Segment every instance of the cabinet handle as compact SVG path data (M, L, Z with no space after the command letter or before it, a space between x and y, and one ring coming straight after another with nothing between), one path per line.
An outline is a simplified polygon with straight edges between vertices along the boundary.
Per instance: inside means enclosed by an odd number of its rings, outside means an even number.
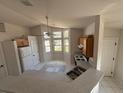
M33 56L35 56L34 54Z

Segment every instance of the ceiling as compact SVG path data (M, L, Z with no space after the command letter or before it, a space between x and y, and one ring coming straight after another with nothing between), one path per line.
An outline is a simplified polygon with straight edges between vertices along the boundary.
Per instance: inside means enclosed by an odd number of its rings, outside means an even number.
M46 23L45 17L48 13L49 19L49 24L54 26L65 27L82 28L93 22L95 14L96 15L103 14L105 19L105 26L107 27L118 28L122 28L122 0L28 0L33 4L32 8L31 6L24 6L21 2L20 4L20 0L0 0L0 20L3 21L10 22L12 23L30 27L36 25L43 23Z

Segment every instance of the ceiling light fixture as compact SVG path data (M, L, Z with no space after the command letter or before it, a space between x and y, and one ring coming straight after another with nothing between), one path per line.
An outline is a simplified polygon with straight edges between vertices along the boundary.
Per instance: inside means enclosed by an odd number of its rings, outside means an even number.
M49 13L48 4L48 0L46 0L46 17L45 15L46 21L46 25L47 29L45 35L49 36L54 35L50 32L49 27L49 22L48 11Z
M46 35L50 36L49 27L48 20L48 16L46 16L46 23L47 31Z
M33 6L33 4L28 0L20 0L21 3L26 6Z

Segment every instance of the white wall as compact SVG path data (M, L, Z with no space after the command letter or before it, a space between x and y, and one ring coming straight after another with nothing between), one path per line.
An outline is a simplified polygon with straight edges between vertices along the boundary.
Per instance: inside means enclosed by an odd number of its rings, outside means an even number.
M33 35L41 35L41 25L39 25L37 26L31 27L30 30L30 34Z
M5 23L5 31L7 32L0 32L0 41L8 40L18 37L25 35L27 35L29 33L29 29L25 27L13 24L7 23Z
M104 19L102 15L97 15L95 18L95 27L94 40L94 51L93 58L93 62L97 69L100 70L101 66L101 62L102 52L103 41L104 31Z
M120 37L120 32L122 32L118 29L106 28L104 30L104 37Z
M117 59L115 67L115 75L114 75L116 80L120 85L122 88L123 84L123 33L121 30L121 33L118 47Z
M80 37L83 36L83 29L79 29L71 28L70 31L70 41L71 39L70 44L70 46L71 50L70 48L71 52L71 63L74 63L74 56L76 53L80 53L81 52L79 48L78 49L79 42L78 42Z
M84 28L83 35L94 35L95 31L95 22L92 23L86 27Z

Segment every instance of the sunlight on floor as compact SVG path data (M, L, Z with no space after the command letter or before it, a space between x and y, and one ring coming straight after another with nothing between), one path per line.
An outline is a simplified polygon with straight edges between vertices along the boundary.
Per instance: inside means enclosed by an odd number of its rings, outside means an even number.
M51 66L47 67L46 71L49 72L64 72L65 71L65 67L63 66Z
M48 62L45 66L46 71L49 72L64 72L65 70L65 65L67 65L63 62L59 61L54 61L52 62Z

